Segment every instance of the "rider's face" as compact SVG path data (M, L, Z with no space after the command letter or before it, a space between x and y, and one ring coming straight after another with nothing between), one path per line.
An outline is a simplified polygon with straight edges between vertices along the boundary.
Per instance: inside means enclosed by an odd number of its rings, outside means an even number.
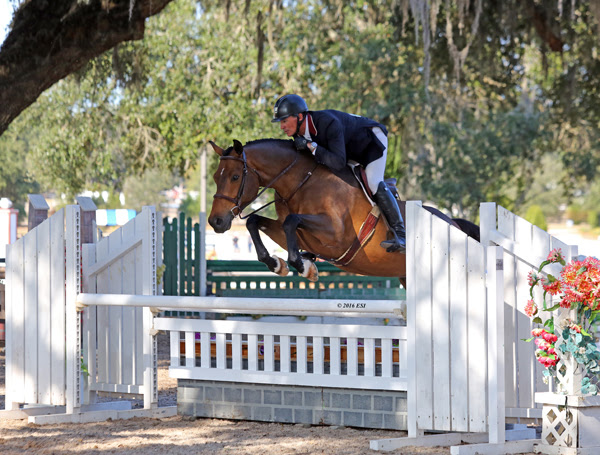
M297 117L292 115L286 118L280 122L280 127L288 137L292 136L296 133L297 129L298 120Z

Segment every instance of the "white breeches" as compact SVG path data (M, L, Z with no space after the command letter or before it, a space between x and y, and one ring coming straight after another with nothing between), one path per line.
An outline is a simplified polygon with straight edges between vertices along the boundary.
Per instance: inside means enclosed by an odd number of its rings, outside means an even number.
M376 194L379 183L384 180L384 174L386 165L388 141L386 136L379 127L373 127L372 130L381 143L384 145L383 155L378 159L370 163L365 167L365 171L368 185L373 195Z

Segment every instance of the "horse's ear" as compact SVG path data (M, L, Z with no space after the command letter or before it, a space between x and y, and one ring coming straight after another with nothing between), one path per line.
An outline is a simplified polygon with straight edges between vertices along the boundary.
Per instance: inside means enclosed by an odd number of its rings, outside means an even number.
M240 141L236 140L234 140L234 149L238 155L241 155L243 151L243 146Z
M222 156L223 152L223 149L216 145L213 141L209 141L210 145L212 146L214 150L218 155Z

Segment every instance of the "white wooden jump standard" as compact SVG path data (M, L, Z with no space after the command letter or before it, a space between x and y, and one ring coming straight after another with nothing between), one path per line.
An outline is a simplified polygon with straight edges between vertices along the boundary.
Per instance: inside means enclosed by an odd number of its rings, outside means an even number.
M541 263L552 249L560 248L568 261L577 254L577 248L566 245L543 231L504 209L492 203L482 203L480 209L481 245L476 245L453 228L441 224L420 207L420 203L408 202L407 207L407 305L409 336L409 366L408 421L409 438L371 441L371 449L384 451L412 445L447 445L482 440L486 443L451 447L452 455L530 453L541 440L509 441L514 432L505 432L505 417L541 417L541 409L535 405L534 395L545 387L541 383L541 367L535 362L532 346L528 346L520 340L529 336L531 321L522 312L528 297L527 272ZM444 318L447 304L453 309L451 325L462 329L461 311L469 316L465 330L451 330L451 336L442 331L443 339L454 345L465 331L468 343L465 347L466 358L454 357L461 352L450 347L448 353L451 363L442 363L456 371L456 361L470 364L469 369L457 375L451 372L449 377L450 401L461 395L467 404L467 430L472 429L477 433L450 433L424 436L424 430L449 431L445 426L447 408L436 406L438 401L444 402L449 389L427 380L435 377L436 356L444 358L444 346L435 340L439 334L428 321ZM461 415L461 408L451 408L451 431L465 431L455 417ZM488 347L482 351L469 347L474 343ZM477 375L483 372L487 377L482 383ZM462 283L467 283L466 293L461 290ZM444 288L448 293L448 304L444 295ZM484 267L478 272L479 263ZM467 306L461 306L464 298Z
M82 333L84 361L94 372L96 355L96 339L102 344L106 343L110 323L121 329L124 319L118 317L98 323L107 329L100 334L96 329L96 313L90 310L85 316L83 329L75 303L80 290L82 268L84 288L96 291L99 286L113 292L123 292L124 283L137 293L156 293L156 270L160 241L156 228L156 214L153 207L147 207L114 236L110 236L93 244L83 245L83 256L80 241L80 206L67 206L7 248L7 270L6 409L0 412L0 418L26 418L36 423L81 422L148 416L159 417L176 414L176 407L158 408L156 388L156 348L153 336L143 336L142 321L128 344L120 343L118 354L125 362L112 363L118 383L89 383L82 374ZM131 410L130 402L94 403L97 393L112 393L123 396L129 392L143 396L145 409ZM152 314L147 308L143 322L147 334L151 328ZM124 378L123 373L131 363L135 368L135 378ZM96 259L103 259L103 265L96 266ZM117 338L122 340L125 335L117 333ZM130 361L132 355L138 359Z

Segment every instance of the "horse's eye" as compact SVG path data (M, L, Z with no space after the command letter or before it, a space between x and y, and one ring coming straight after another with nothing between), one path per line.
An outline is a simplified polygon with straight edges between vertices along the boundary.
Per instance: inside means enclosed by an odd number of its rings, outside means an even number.
M233 175L232 179L233 181L237 181L239 179L239 175Z

